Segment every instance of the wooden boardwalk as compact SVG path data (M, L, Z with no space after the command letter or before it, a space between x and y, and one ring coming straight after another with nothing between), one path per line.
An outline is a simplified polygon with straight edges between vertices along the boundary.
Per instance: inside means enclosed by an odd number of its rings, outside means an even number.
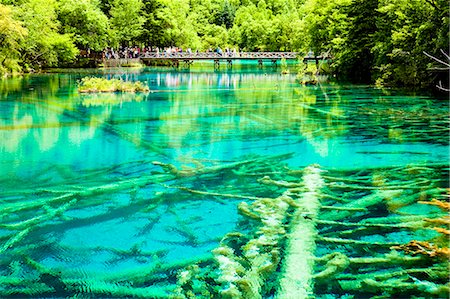
M194 61L205 60L210 60L214 61L214 67L219 69L221 61L226 62L228 67L232 67L233 61L240 60L254 60L258 61L258 65L262 67L264 61L270 61L273 66L277 66L277 62L282 59L290 60L294 60L298 59L300 53L296 52L244 52L232 53L198 52L190 53L186 52L168 53L147 52L139 58L144 64L149 65L158 61L167 61L174 67L178 68L181 64L188 68ZM303 57L303 62L314 61L318 64L322 60L326 60L330 57L317 56L311 57Z

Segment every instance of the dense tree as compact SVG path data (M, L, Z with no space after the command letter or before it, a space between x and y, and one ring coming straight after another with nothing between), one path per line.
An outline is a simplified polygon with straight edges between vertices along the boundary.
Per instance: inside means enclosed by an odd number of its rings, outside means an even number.
M217 25L224 25L227 29L231 28L233 24L236 11L236 7L231 3L227 0L223 1L218 10L217 9L214 15L214 23Z
M20 45L26 36L27 35L27 31L18 20L15 20L13 16L12 7L10 6L0 4L0 74L9 72L20 71L19 61L20 53Z
M247 51L300 51L303 55L311 51L318 55L329 52L333 58L331 68L338 77L358 82L376 82L380 84L403 85L428 85L432 77L429 68L433 61L422 52L437 56L442 55L440 49L449 50L449 9L448 0L176 0L0 0L3 5L0 10L0 72L19 66L47 66L70 61L76 52L74 44L80 49L103 50L106 46L133 45L165 47L174 46L202 50L219 47L237 48Z
M272 44L267 43L271 36L276 36L276 27L271 26L273 16L271 11L267 9L265 1L261 0L257 5L252 4L239 8L236 14L234 26L231 30L231 41L237 44L241 49L249 51L262 51L271 50Z
M54 0L28 0L16 8L16 17L22 22L28 33L25 39L20 43L21 58L21 62L25 68L32 68L44 66L54 66L61 62L68 62L73 60L78 52L72 41L71 36L66 34L59 34L59 24L56 12L57 2Z
M422 52L427 50L433 54L439 53L439 49L448 49L449 42L448 19L448 2L441 0L332 0L307 0L301 8L302 26L306 34L300 38L300 46L303 51L311 49L318 54L330 50L334 57L333 68L338 77L360 82L376 82L380 84L399 85L427 85L432 77L427 67L429 60Z
M333 54L343 48L344 40L348 33L349 20L346 11L346 7L351 4L351 0L306 0L304 4L300 9L301 19L301 30L303 33L300 37L301 50L304 52L312 51L317 54L333 50Z
M379 8L380 16L378 23L378 29L375 39L375 46L373 50L375 55L376 78L379 83L395 85L425 85L429 83L430 73L427 69L429 58L424 55L423 50L437 56L440 49L448 50L449 44L448 1L398 0L389 1L381 0Z
M335 54L337 71L340 76L356 82L370 83L374 57L372 51L375 42L373 37L377 30L376 23L377 16L378 0L354 0L347 8L347 16L349 20L347 32L341 47Z
M163 40L163 27L160 20L158 19L157 12L161 7L161 3L157 0L144 0L142 9L145 20L143 24L141 34L138 39L140 43L153 46L159 47L163 47L165 44L165 40Z
M128 45L134 41L138 36L142 34L143 30L143 25L146 19L141 15L143 14L142 7L143 9L143 4L142 0L113 0L111 7L110 13L111 17L110 19L111 25L113 32L113 36L114 44L126 44Z
M301 21L297 7L294 1L288 0L269 0L271 1L260 0L256 4L252 3L246 6L242 6L237 10L232 29L230 31L230 42L237 45L241 48L250 51L291 51L298 50L301 44L300 40L304 33L301 31Z
M165 41L164 46L177 46L186 48L190 47L195 49L200 47L200 42L195 25L195 20L196 16L190 13L190 0L180 0L176 1L166 0L159 0L160 6L156 12L156 18L163 30L162 39Z
M62 31L65 33L72 34L76 45L81 49L91 49L99 51L109 45L110 36L109 35L109 21L105 14L100 9L98 0L79 0L75 1L69 0L60 0L58 15L58 17L62 24Z
M286 5L282 5L283 9L276 15L274 19L274 23L277 27L276 36L272 39L275 40L276 46L272 49L283 51L295 51L299 50L300 46L300 39L304 32L302 32L301 23L298 10L295 5L292 1L286 1Z

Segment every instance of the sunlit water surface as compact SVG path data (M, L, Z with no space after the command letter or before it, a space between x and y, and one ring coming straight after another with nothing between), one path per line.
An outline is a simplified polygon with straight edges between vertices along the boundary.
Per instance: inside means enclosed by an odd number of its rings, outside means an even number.
M32 75L0 81L0 276L11 279L0 285L3 296L37 296L30 289L42 289L43 297L72 295L83 292L82 287L69 289L70 281L86 280L84 292L104 297L109 295L94 287L92 280L126 284L126 280L142 281L140 287L161 288L169 295L176 284L176 273L146 282L138 279L140 273L156 273L165 266L174 265L172 270L210 257L224 235L230 232L251 230L238 212L237 205L245 199L190 193L178 188L182 187L209 192L276 198L282 191L259 184L257 180L269 172L303 168L312 164L329 171L366 171L410 165L445 165L449 162L448 121L448 101L424 95L364 86L331 84L300 86L293 75L280 75L279 70L250 68L214 71L212 67L190 71L154 70L119 70ZM87 75L145 81L153 92L146 94L81 94L76 90L79 79ZM167 173L160 163L169 163L190 174L200 169L218 167L219 171L177 178ZM260 170L237 167L221 170L221 165L258 158L263 166ZM433 237L433 232L397 235L391 238L403 238L400 242ZM272 170L263 161L275 156ZM329 253L327 247L319 247L317 255ZM439 209L427 206L426 213L434 213ZM236 175L236 171L247 171L250 175Z

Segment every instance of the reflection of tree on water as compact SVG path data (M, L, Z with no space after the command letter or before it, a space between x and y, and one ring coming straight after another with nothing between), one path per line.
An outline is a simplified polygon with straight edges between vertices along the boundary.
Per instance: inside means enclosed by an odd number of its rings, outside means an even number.
M230 89L230 94L210 91L205 97L173 92L168 95L171 102L171 110L161 114L161 119L166 120L159 130L167 137L172 147L180 148L197 140L199 144L219 142L236 138L258 139L258 137L276 136L282 131L305 139L314 149L317 154L326 158L335 147L337 138L342 138L359 140L364 139L393 143L406 142L419 142L448 144L445 122L445 103L437 102L432 105L429 99L416 98L409 96L396 96L395 92L377 91L361 88L355 93L339 86L328 85L306 86L292 89L288 82L269 77L255 88L250 77L235 77L226 75L226 83L230 79L239 78L238 88ZM204 79L203 85L199 82L197 86L201 89L206 84L211 84L209 76L197 76ZM187 97L195 99L195 104L190 104ZM219 85L219 75L214 83ZM209 118L214 121L204 121Z
M215 83L233 84L233 79L240 86L231 90L232 94L227 97L220 93L208 92L208 96L196 98L195 105L189 105L184 94L173 93L169 95L171 102L171 110L160 115L162 119L174 119L177 115L181 121L166 121L160 129L165 135L170 136L171 146L179 148L186 142L196 139L201 143L207 140L211 143L236 138L251 138L256 139L260 136L276 136L281 132L285 132L305 138L316 147L318 152L327 151L326 140L345 134L345 117L338 101L334 101L324 108L316 108L317 102L317 98L322 92L315 87L304 87L296 89L293 96L288 81L280 80L280 76L263 76L263 82L259 82L258 87L253 86L253 76L230 76L223 79L219 77ZM210 84L209 77L205 76L206 84ZM204 122L208 117L215 121ZM197 136L201 132L201 136Z
M32 76L23 79L6 90L10 92L7 98L12 100L3 103L0 113L0 152L5 153L4 159L14 159L18 161L28 161L51 155L61 155L61 147L70 148L80 148L85 142L93 140L97 133L104 131L105 124L110 119L114 106L121 108L124 103L146 100L144 95L128 94L100 94L79 95L76 91L76 81L70 76L59 76L51 75L39 77L38 84ZM79 155L75 151L73 155L64 154L61 158L68 163L75 165ZM3 174L15 174L15 168L19 169L23 168L23 163L15 163L13 168L5 169ZM36 163L32 168L28 167L28 171L31 176L43 167ZM30 86L23 91L16 86Z
M408 105L410 97L395 97L388 94L375 93L371 90L360 89L360 94L353 94L345 88L335 86L299 87L293 91L290 80L277 74L227 73L187 73L167 72L154 75L150 73L143 75L150 85L159 86L154 94L149 94L145 100L169 98L170 102L162 102L165 111L156 113L149 105L141 105L138 112L133 112L135 144L138 139L152 140L163 147L168 146L178 148L190 144L206 144L237 138L255 140L260 136L275 136L283 132L306 139L319 155L326 157L334 145L329 141L339 136L388 140L395 143L410 141L420 141L447 144L445 117L445 102L430 103L430 99L415 98L414 105ZM37 79L31 76L18 80L14 79L6 90L8 97L17 101L10 104L9 110L3 109L1 147L12 154L36 137L37 148L49 150L61 141L66 139L75 144L80 144L94 137L96 130L126 103L138 102L145 99L141 96L123 94L99 95L77 95L74 76L58 75L47 75ZM160 118L163 122L153 124L162 134L157 137L149 135L145 129L145 115L152 115L153 119ZM81 106L97 108L88 110L80 119L67 119L63 111L75 111ZM142 79L140 72L129 74L129 79ZM60 127L68 127L69 136L61 136ZM179 89L169 89L168 82ZM26 104L27 99L33 99L31 104ZM18 130L11 129L16 125L22 129ZM120 71L113 75L124 76ZM20 86L27 86L23 92ZM253 85L258 80L258 87ZM188 90L179 87L187 86Z
M28 134L29 128L33 122L33 116L27 113L20 112L20 104L15 104L12 109L3 109L2 108L3 112L9 112L9 118L0 118L0 125L2 129L0 131L0 150L3 152L17 152L19 148L21 142Z
M231 89L238 88L242 85L257 80L259 86L259 83L275 83L281 80L287 80L278 74L274 74L230 73L194 73L172 72L168 72L166 73L158 73L154 82L154 86L163 87L167 86L170 87L187 86L191 90L201 89L205 85L209 87L214 86L218 88L229 88Z
M84 94L79 96L80 104L85 107L98 106L109 106L107 107L115 106L119 106L119 107L123 105L123 103L130 102L141 102L146 100L146 96L142 94L126 93L96 93L92 94Z

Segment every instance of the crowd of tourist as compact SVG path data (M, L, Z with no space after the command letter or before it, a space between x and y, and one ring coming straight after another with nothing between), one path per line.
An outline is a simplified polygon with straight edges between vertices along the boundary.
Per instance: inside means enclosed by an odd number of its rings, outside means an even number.
M154 56L159 57L168 57L175 56L180 54L191 55L198 55L201 53L212 54L227 57L234 57L238 56L238 51L234 48L235 49L226 48L223 50L219 47L214 49L210 48L204 52L199 52L199 50L193 51L190 47L184 50L180 47L166 47L162 48L156 47L144 47L142 48L137 46L133 47L124 47L120 46L117 50L111 47L104 49L102 53L102 58L107 59L130 59L134 58Z

